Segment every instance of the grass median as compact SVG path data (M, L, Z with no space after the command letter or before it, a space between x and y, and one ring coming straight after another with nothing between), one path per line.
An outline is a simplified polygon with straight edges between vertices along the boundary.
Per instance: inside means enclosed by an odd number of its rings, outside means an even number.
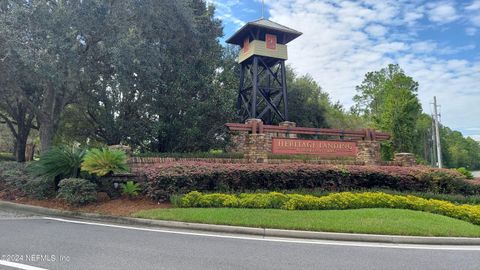
M293 211L272 209L245 209L223 208L172 208L170 209L156 209L137 212L132 216L141 218L201 223L229 225L253 227L285 229L332 232L376 234L397 235L424 236L463 237L480 237L480 226L463 221L439 215L424 212L400 209L367 209L345 210L311 210L305 211L297 210Z

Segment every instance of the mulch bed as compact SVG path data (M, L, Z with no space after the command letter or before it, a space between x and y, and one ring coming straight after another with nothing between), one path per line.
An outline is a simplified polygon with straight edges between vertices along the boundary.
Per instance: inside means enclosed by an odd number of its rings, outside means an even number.
M171 208L171 203L157 203L151 200L143 198L133 199L123 198L93 203L85 206L77 207L68 206L62 199L36 200L25 198L18 198L12 202L18 203L43 207L56 209L89 213L93 213L118 216L128 216L139 211L160 208Z

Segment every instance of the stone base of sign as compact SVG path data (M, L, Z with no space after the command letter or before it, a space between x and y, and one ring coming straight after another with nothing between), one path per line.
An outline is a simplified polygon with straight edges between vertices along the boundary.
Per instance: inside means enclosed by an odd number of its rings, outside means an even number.
M414 154L410 153L396 153L394 156L394 162L402 165L403 166L412 166L416 165L416 162Z
M280 133L275 137L282 138L297 138L297 134L292 134L287 132L286 134ZM283 127L292 127L290 128L296 127L296 123L287 121L285 121L278 124L280 125L278 126Z
M247 145L247 138L250 132L242 131L238 132L230 132L230 141L226 148L227 152L238 153L245 153ZM274 133L269 132L263 133L265 136L265 146L268 153L272 153L272 138L297 138L297 134L279 133ZM258 119L247 119L245 123L250 124L254 123L258 125L262 124L262 120ZM296 127L296 123L287 121L279 123L279 126Z
M266 141L266 134L247 134L246 136L244 157L248 163L266 163L268 160L268 149Z
M229 140L227 147L226 145L226 150L227 152L236 153L243 153L245 150L246 142L246 138L249 132L245 132L241 131L243 132L231 132L230 135L230 142Z
M381 160L380 155L380 143L377 141L371 141L365 140L367 141L359 141L357 142L357 146L358 150L356 159L358 162L362 162L366 165L375 165L379 164Z

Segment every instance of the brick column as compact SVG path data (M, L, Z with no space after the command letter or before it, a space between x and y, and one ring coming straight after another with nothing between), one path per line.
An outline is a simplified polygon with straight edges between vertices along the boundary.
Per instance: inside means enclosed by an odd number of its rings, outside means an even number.
M296 127L296 123L287 121L285 121L278 124L280 125L278 126L283 127L289 127L291 128ZM278 137L283 138L297 138L297 134L278 134Z
M268 162L268 152L266 142L266 138L265 134L248 134L246 137L246 144L245 148L244 157L248 163L264 163Z
M394 160L395 162L400 164L403 166L412 166L416 165L415 155L412 153L396 153L394 156Z
M356 159L357 161L366 163L364 164L367 165L376 165L380 163L380 143L377 141L366 140L364 141L358 141L357 144L358 151Z
M245 140L244 157L248 163L266 163L268 160L268 153L267 136L261 131L264 130L260 127L263 125L263 121L260 119L247 119L246 124L250 124L258 127L258 134L256 128L252 130L252 133L246 135Z
M243 153L245 148L246 142L246 138L248 134L248 132L238 131L236 132L231 132L230 135L230 140L227 146L226 147L226 151L229 152L239 153Z

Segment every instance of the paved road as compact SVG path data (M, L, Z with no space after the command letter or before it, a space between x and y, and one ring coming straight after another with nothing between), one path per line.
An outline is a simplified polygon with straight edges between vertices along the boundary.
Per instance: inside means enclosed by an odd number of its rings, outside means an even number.
M314 241L283 239L265 239L247 236L209 235L201 235L197 232L178 232L141 228L127 228L122 226L98 225L80 222L67 222L60 220L24 216L0 211L0 256L16 259L19 267L26 265L48 269L208 269L438 269L480 269L480 247L417 246L409 245L368 244L324 241ZM0 269L34 269L9 267L0 261Z
M475 177L480 177L480 171L474 171L472 172L474 176Z

